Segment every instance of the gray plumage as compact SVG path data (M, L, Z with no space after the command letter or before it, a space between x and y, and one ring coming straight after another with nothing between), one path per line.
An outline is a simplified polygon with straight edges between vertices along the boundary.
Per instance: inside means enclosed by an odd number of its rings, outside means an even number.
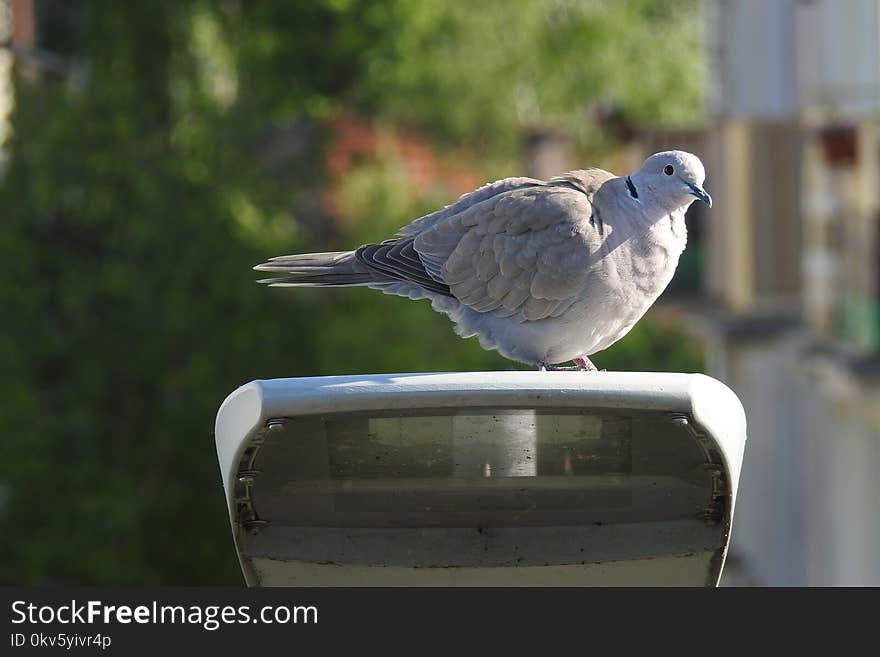
M336 286L366 286L413 299L429 299L434 309L449 316L462 337L477 336L485 349L495 349L510 359L538 365L582 359L613 344L630 330L670 282L686 240L684 212L695 197L712 204L702 187L705 172L698 158L678 150L652 155L638 171L623 179L598 168L575 171L544 181L528 178L509 178L489 184L461 197L456 203L418 219L399 230L396 238L350 251L280 256L254 268L280 276L259 281L274 286L313 287Z

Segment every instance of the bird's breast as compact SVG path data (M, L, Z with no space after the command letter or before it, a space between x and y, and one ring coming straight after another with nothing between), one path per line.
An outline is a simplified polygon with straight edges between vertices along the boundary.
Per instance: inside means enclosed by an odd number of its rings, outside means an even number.
M617 301L630 312L623 314L641 316L663 291L671 280L686 242L686 233L683 216L668 215L642 231L637 231L606 259L604 274Z

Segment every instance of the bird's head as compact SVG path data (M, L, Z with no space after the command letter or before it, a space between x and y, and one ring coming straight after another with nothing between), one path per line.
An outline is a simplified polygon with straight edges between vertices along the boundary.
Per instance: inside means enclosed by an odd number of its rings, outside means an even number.
M631 195L642 193L649 194L666 207L673 209L687 207L695 198L712 206L712 198L703 188L705 173L704 166L698 157L687 152L674 150L656 153L645 160L641 167L629 177L627 185Z

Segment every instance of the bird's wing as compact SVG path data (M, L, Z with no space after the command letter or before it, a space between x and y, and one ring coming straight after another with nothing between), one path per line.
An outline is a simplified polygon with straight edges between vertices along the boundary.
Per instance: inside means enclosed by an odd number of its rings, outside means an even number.
M526 177L512 177L490 183L461 196L458 201L439 210L419 218L400 229L397 234L404 237L414 237L438 223L486 200L509 191L534 186L547 184L543 181Z
M508 191L547 183L531 178L519 177L505 179L490 183L472 192L462 195L457 202L415 220L398 231L397 237L378 244L366 244L354 251L351 266L359 284L366 284L390 293L398 294L405 290L407 296L411 296L415 289L452 297L452 293L442 278L438 266L426 266L424 257L414 250L414 241L419 234L448 219L493 197ZM272 262L261 266L262 270L275 270L276 263ZM313 274L311 266L305 274Z
M455 206L443 209L443 215L428 221L430 215L411 224L400 232L413 240L413 249L430 278L449 287L451 295L473 310L525 321L533 321L561 315L578 299L587 282L591 254L596 251L602 239L602 226L594 216L592 200L599 187L613 175L605 171L593 169L569 173L546 182L521 179L519 184L503 186L503 180L476 191L475 196L497 185L502 188L455 211Z

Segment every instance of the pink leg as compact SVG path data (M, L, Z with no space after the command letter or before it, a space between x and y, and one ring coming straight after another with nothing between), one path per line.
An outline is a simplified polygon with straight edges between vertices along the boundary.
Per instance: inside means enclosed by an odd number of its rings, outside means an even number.
M572 359L576 366L565 367L567 366L557 366L544 363L539 363L539 371L598 371L595 365L586 357Z
M573 361L581 370L586 371L598 371L598 369L590 360L590 359L585 356L583 357L573 359Z

